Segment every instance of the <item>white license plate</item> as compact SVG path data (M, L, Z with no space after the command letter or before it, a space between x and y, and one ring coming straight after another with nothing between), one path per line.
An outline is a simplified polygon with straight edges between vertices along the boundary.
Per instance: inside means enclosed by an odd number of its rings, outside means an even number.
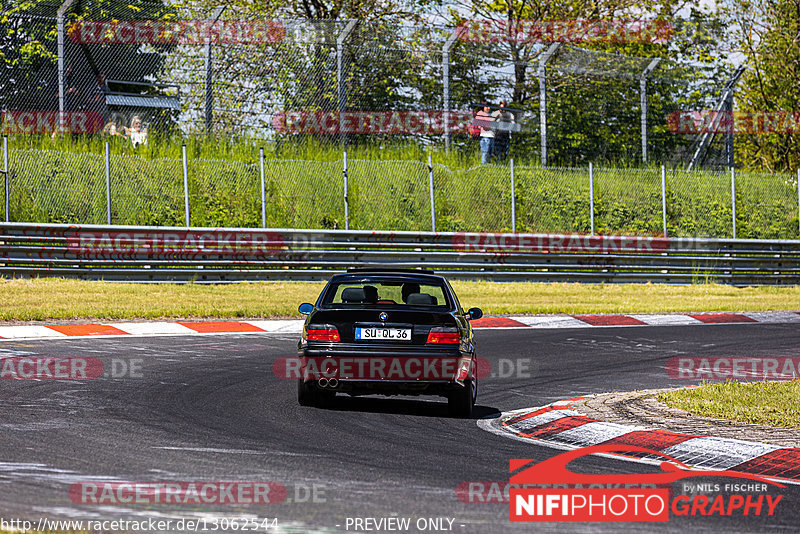
M411 329L395 328L378 328L356 327L356 340L383 340L406 341L411 341Z

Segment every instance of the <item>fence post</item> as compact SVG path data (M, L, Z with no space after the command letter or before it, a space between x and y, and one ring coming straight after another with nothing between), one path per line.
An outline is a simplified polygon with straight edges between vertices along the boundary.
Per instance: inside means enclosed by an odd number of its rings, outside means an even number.
M662 163L661 168L661 179L662 201L662 209L663 231L664 237L667 237L667 225L666 202L666 190L665 167Z
M260 149L260 176L261 196L262 218L262 228L266 228L266 215L265 192L265 171L264 150L262 146Z
M10 185L9 172L10 172L9 165L8 136L4 134L3 139L3 147L5 186L5 222L10 222L10 193L9 189Z
M357 22L357 19L351 19L337 38L336 43L337 73L337 97L338 115L340 130L340 141L342 146L346 146L346 133L343 127L344 121L343 115L345 110L346 98L346 90L345 90L343 66L344 60L343 56L345 41L354 28Z
M346 149L343 153L343 168L344 190L344 206L345 226L345 230L349 230L349 209L348 186L348 175L347 154Z
M543 167L547 167L547 156L548 146L547 133L546 74L546 63L554 53L558 50L560 43L553 43L541 57L539 63L537 73L539 80L540 119L541 163Z
M211 33L209 30L205 45L205 130L207 134L212 132L213 125L213 77L212 56ZM219 6L213 11L212 16L209 20L210 25L214 25L218 20L226 6Z
M182 146L182 165L184 185L185 208L185 212L186 226L190 228L190 213L189 202L188 179L188 172L187 155L186 146L184 143Z
M640 101L641 123L642 160L646 165L648 157L647 151L648 139L647 110L647 77L655 68L661 60L661 58L656 58L649 63L640 76Z
M431 216L432 232L436 232L436 226L435 203L434 188L433 171L432 160L432 156L429 152L428 157L429 188L430 192L430 200Z
M736 209L735 186L735 167L730 167L731 184L732 206L732 219L733 239L737 239L736 214Z
M797 181L798 197L798 223L799 237L800 235L800 169L799 167L797 173L797 177L798 183ZM7 212L8 214L8 208L6 208Z
M594 193L593 170L593 165L590 161L589 166L589 180L590 192L589 190L590 198L590 234L594 236L595 230L594 203Z
M515 173L514 160L512 157L510 160L511 200L511 209L512 231L514 233L516 233L516 229L515 190Z
M111 226L111 205L110 172L110 145L107 140L105 143L105 159L106 181L107 219L107 224Z
M63 133L65 122L65 71L64 67L65 59L65 16L74 0L65 0L58 9L56 22L57 26L57 53L58 75L58 94L59 112L58 129L60 133Z
M443 87L444 135L446 152L449 153L451 144L450 121L450 52L457 38L461 33L461 28L456 28L447 40L443 46L442 51L443 79Z

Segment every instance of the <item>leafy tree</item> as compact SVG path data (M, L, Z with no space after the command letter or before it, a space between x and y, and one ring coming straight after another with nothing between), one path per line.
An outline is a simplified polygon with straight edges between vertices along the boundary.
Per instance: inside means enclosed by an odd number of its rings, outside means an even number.
M679 109L702 109L724 83L725 76L719 73L728 69L718 44L724 29L716 13L707 14L691 7L688 21L677 16L684 3L671 1L645 3L616 0L593 2L576 1L555 3L537 0L496 0L488 3L475 0L463 0L460 8L450 11L455 23L461 23L468 17L491 22L490 27L499 28L512 36L496 35L496 40L478 50L483 56L513 65L513 76L498 92L511 97L512 105L527 111L530 135L516 136L514 150L528 154L539 151L538 125L539 93L537 70L539 59L550 43L514 39L509 29L532 23L571 20L655 20L674 28L671 37L667 42L591 42L565 43L548 63L548 163L568 164L593 161L637 162L641 159L639 77L652 58L662 58L662 62L648 79L648 121L650 133L650 161L665 161L680 155L691 140L668 131L666 118L669 112ZM712 87L702 84L712 79Z
M747 112L800 112L800 0L735 0L730 8L731 26L735 32L734 44L738 46L746 56L747 68L735 94L737 108ZM772 172L781 171L792 171L800 167L800 135L795 132L742 134L735 135L737 162L747 167L764 169Z

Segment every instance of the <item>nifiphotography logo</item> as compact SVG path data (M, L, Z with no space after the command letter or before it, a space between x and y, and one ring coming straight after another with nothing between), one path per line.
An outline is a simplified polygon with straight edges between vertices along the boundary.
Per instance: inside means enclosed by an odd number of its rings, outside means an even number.
M533 460L523 459L510 459L509 502L511 522L668 522L671 514L681 516L773 515L783 496L764 493L759 495L738 493L749 491L766 491L767 484L782 488L786 486L755 475L725 470L695 470L667 455L645 448L626 445L596 445L566 452L544 461L532 464ZM567 464L580 457L597 453L610 454L649 455L664 458L660 465L661 471L655 473L603 475L579 474L567 469ZM684 479L696 477L726 477L752 480L760 484L725 484L725 489L735 493L718 495L712 499L703 494L686 495L687 485L683 486L682 493L671 498L670 488L664 486Z

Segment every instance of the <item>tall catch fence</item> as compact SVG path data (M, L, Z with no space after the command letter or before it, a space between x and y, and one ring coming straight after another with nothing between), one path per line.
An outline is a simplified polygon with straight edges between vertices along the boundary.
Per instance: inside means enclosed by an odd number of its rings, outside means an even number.
M467 25L438 26L422 20L298 20L257 16L220 4L152 0L20 1L3 2L0 86L0 106L3 110L92 114L91 126L72 125L91 133L114 120L119 131L139 116L150 137L199 134L227 137L251 136L270 142L298 145L338 144L380 147L389 144L442 147L463 155L476 154L479 146L459 117L471 117L481 103L506 101L514 116L509 155L498 153L499 160L537 161L546 166L584 166L591 162L686 166L697 136L670 131L669 124L674 111L710 109L717 102L729 74L723 76L693 62L663 58L666 46L689 46L693 28L672 28L635 48L643 57L626 56L624 44L610 41L552 42L472 29ZM704 163L712 168L725 164L720 143L709 143ZM374 114L373 121L344 125L347 113ZM409 119L405 112L421 113L424 119Z

